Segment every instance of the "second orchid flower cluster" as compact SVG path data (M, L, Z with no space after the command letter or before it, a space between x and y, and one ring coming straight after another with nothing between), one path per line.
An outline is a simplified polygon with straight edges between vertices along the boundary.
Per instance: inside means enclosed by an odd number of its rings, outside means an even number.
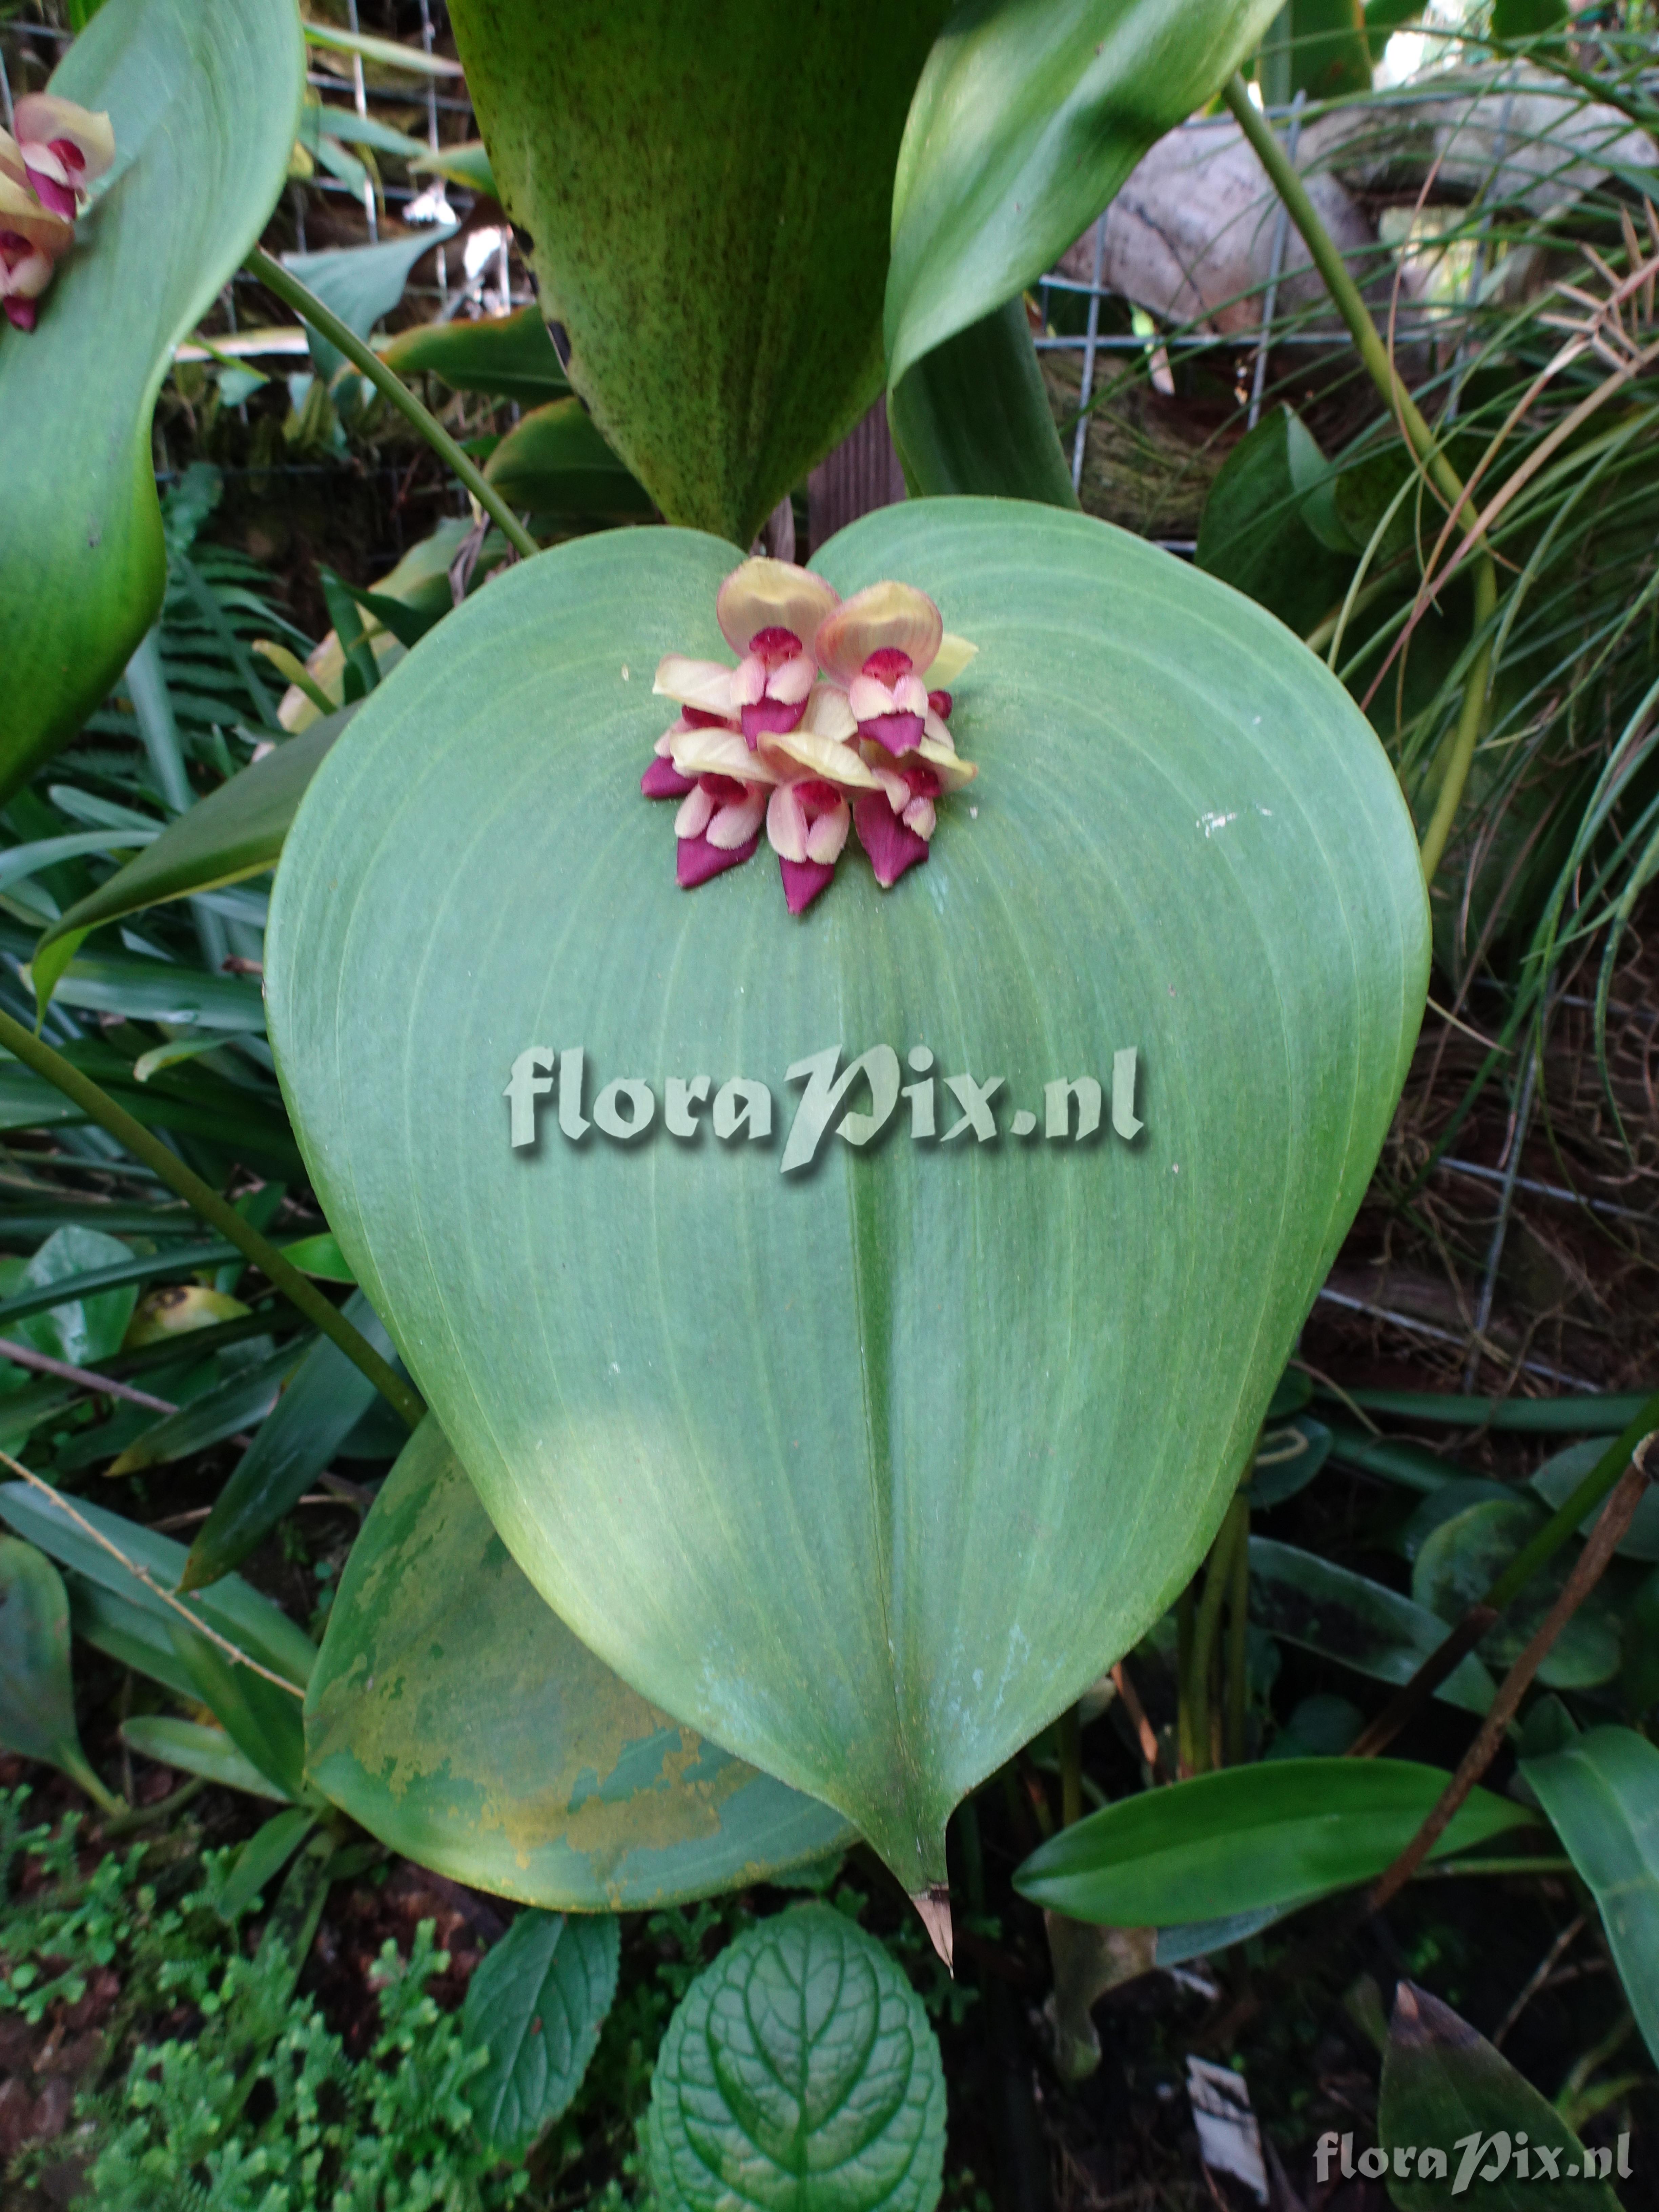
M0 129L0 307L14 327L27 331L34 327L40 299L51 282L58 263L73 241L75 220L89 185L109 169L114 158L114 141L108 118L46 93L20 97L14 113L15 137Z
M792 563L756 556L727 576L717 596L716 617L738 665L667 654L657 669L654 690L681 707L641 781L647 798L677 798L678 882L688 890L751 858L763 828L779 861L788 910L799 915L828 884L853 830L884 889L927 855L939 798L966 785L978 771L958 758L948 726L953 684L976 648L945 633L939 607L917 588L891 581L875 584L843 602L823 579Z

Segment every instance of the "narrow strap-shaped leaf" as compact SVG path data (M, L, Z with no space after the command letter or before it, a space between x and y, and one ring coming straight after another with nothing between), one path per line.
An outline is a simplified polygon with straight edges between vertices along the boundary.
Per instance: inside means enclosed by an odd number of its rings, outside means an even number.
M1060 444L1021 298L965 328L926 356L890 394L890 416L895 445L912 492L930 494L980 493L1026 497L1073 508L1079 504Z

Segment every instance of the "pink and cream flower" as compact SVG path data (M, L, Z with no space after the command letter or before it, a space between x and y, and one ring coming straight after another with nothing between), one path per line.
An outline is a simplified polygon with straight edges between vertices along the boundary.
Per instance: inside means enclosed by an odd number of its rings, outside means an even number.
M73 240L73 225L42 208L26 183L19 180L0 148L0 307L15 327L26 330L33 328L37 301L51 281L58 257Z
M943 687L955 681L975 649L960 639L946 638L939 609L928 596L906 584L887 581L867 587L838 606L820 629L817 647L824 674L844 690L857 733L896 757L916 747L925 737L949 743L944 723L950 710L950 693L941 690L942 714L930 697L929 684Z
M107 113L93 113L76 104L46 93L27 94L15 102L13 130L27 181L45 210L72 222L90 184L107 172L114 160L114 140Z
M742 657L737 667L671 653L659 663L653 689L680 706L680 716L659 740L641 785L647 798L677 798L677 880L689 890L748 860L757 848L762 822L779 861L788 911L799 915L828 887L854 829L884 889L928 854L939 797L971 781L977 769L958 759L948 727L951 684L973 657L974 647L945 635L939 611L927 596L902 584L878 584L843 605L823 580L790 564L757 557L743 563L722 585L716 609L723 634Z
M654 688L659 694L738 726L752 751L763 736L785 734L799 726L818 672L814 645L820 625L840 603L832 587L805 568L764 556L746 560L723 582L717 597L716 617L726 641L740 657L737 667L671 653L659 665Z

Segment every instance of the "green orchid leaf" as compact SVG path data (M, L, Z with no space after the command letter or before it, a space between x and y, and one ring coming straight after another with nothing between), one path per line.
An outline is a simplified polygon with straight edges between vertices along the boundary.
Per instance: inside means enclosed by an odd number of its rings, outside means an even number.
M14 791L38 763L70 740L108 691L161 611L167 566L151 463L150 426L155 396L174 356L258 237L283 188L302 93L303 52L297 15L289 0L131 0L99 12L52 75L51 91L110 118L117 155L42 302L36 330L0 342L0 663L7 672L0 720L0 796Z
M327 1796L392 1848L460 1880L532 1904L585 1912L653 1907L786 1874L846 1844L851 1834L839 1815L743 1765L633 1693L574 1638L514 1565L437 1426L429 1419L405 1446L355 1543L332 1607L307 1712L309 1773Z
M186 1555L183 1547L139 1523L77 1499L72 1512L25 1483L0 1486L0 1518L54 1559L125 1604L142 1608L169 1634L188 1625L161 1593L176 1593ZM303 1687L317 1656L316 1649L298 1626L273 1603L238 1577L228 1577L207 1593L179 1599L185 1611L260 1663Z
M477 193L493 199L499 198L487 151L482 141L472 142L423 149L419 158L410 161L410 169L433 173ZM532 308L525 312L539 319L538 312Z
M570 396L526 413L495 448L485 467L485 477L512 506L551 520L583 517L615 520L646 520L655 512L650 496L610 447L580 400Z
M1522 1497L1475 1503L1443 1522L1425 1538L1413 1565L1413 1597L1449 1625L1460 1620L1544 1524L1543 1510ZM1601 1591L1594 1591L1565 1624L1540 1668L1537 1679L1550 1689L1590 1688L1613 1679L1620 1666L1621 1645L1618 1620ZM1571 1571L1572 1556L1563 1553L1537 1573L1476 1648L1492 1666L1507 1671L1535 1633Z
M1379 2143L1391 2166L1388 2192L1400 2212L1446 2212L1466 2206L1473 2212L1527 2212L1542 2196L1567 2212L1618 2212L1619 2198L1599 2176L1610 2170L1612 2153L1594 2159L1551 2104L1496 2048L1440 2000L1406 1979L1398 1984L1383 2063L1377 2117ZM1515 2152L1523 2135L1527 2142L1527 2172Z
M204 1030L258 1033L265 1028L262 997L258 983L234 975L220 975L137 955L110 954L75 956L59 975L52 994L66 1004L97 1012L119 1014L133 1021L196 1024ZM32 983L32 971L24 969L24 980Z
M539 308L532 305L504 317L422 325L398 333L380 349L387 366L405 379L422 373L434 375L455 390L510 400L532 409L569 396L569 383L561 366Z
M316 1814L307 1808L294 1807L273 1815L244 1844L214 1902L221 1918L232 1923L255 1906L256 1901L267 1891L316 1825Z
M1321 1471L1331 1451L1331 1432L1323 1424L1304 1414L1293 1420L1267 1427L1255 1459L1249 1492L1252 1509L1268 1510L1302 1492Z
M946 2096L939 2047L921 1999L885 1948L840 1911L817 1904L798 1905L739 1935L691 1984L667 2028L653 2074L645 2142L651 2181L666 2212L720 2212L738 2192L750 2203L811 2205L816 2212L931 2212L941 2187Z
M709 0L619 11L607 0L576 0L551 10L537 0L457 0L450 15L499 195L538 280L541 309L563 332L569 377L605 439L667 518L749 545L775 505L866 410L882 387L881 316L895 167L911 94L946 10L944 0L838 0L809 10L780 9L769 0Z
M911 493L998 495L1028 498L1074 508L1079 503L1055 429L1022 298L963 330L924 356L890 395L890 425Z
M58 981L90 930L148 906L210 890L264 872L274 866L303 789L355 709L348 708L313 725L242 770L171 823L135 858L68 909L42 934L29 969L40 1007L49 1004Z
M1447 1625L1435 1612L1383 1584L1306 1551L1266 1538L1249 1539L1249 1611L1251 1621L1273 1634L1380 1680L1402 1686L1443 1639ZM1484 1713L1491 1705L1497 1686L1481 1661L1470 1653L1435 1692L1438 1698L1468 1712Z
M1154 141L1206 102L1255 46L1276 11L1277 0L963 0L932 51L910 109L893 190L891 259L884 307L884 334L895 434L922 489L1000 489L1032 498L1059 494L1057 444L1038 465L1054 490L1046 494L1018 476L998 486L931 476L937 440L922 441L917 423L944 410L904 388L925 357L1003 309L1055 262L1109 202ZM1025 403L1020 418L1035 439L1036 411ZM1030 464L1032 448L1022 441L1014 459ZM1057 503L1072 504L1068 473Z
M636 787L669 712L647 688L662 653L721 654L714 599L733 550L668 528L598 533L519 564L456 611L366 704L307 792L283 856L265 945L270 1032L298 1137L338 1242L524 1571L585 1644L648 1699L797 1790L839 1807L916 1892L941 1879L946 1814L1158 1619L1203 1554L1375 1160L1420 1018L1428 950L1420 865L1396 779L1375 738L1328 672L1249 601L1091 519L1021 501L925 500L868 515L815 557L842 593L888 577L924 585L979 656L959 680L952 728L980 780L945 805L930 861L884 894L855 852L805 917L789 916L770 855L689 894L677 888L672 817ZM583 1050L586 1102L622 1077L662 1091L668 1079L762 1084L780 1125L770 1139L569 1138L544 1105L538 1144L514 1149L503 1087L529 1048ZM875 1050L933 1055L939 1137L919 1142L896 1096L885 1140L865 1149L826 1106L811 1173L782 1172L809 1069ZM1094 1137L1038 1133L1047 1086L1087 1077L1103 1106Z
M197 1697L209 1707L240 1753L286 1798L296 1802L310 1796L305 1783L305 1753L301 1699L294 1688L284 1686L229 1657L222 1648L176 1619L172 1630L176 1650L195 1684Z
M1118 1802L1062 1830L1024 1861L1013 1877L1018 1892L1036 1904L1073 1918L1127 1927L1154 1927L1291 1906L1370 1880L1382 1872L1410 1842L1450 1779L1443 1771L1410 1761L1311 1757L1283 1759L1200 1776ZM1435 1845L1435 1856L1462 1850L1534 1817L1522 1806L1477 1789Z
M334 1343L319 1336L301 1359L274 1407L223 1486L191 1548L180 1586L189 1590L207 1587L239 1565L290 1510L316 1478L323 1473L377 1396L375 1387ZM383 1357L392 1357L392 1347L367 1299L357 1291L343 1308L346 1316Z
M131 1748L144 1757L225 1787L283 1803L289 1795L244 1756L223 1729L166 1716L137 1716L123 1723L121 1733Z
M280 1247L285 1257L302 1272L321 1280L355 1285L355 1279L331 1232L325 1231Z
M521 2160L544 2130L566 2112L579 2088L616 1994L620 1951L618 1923L611 1914L566 1917L532 1909L519 1913L505 1937L488 1952L468 1983L462 2030L469 2048L483 2046L489 2055L487 2066L467 2082L466 2092L480 2135L502 2159Z
M426 141L410 137L370 116L360 116L353 110L307 101L302 114L300 143L314 153L320 139L331 139L349 144L366 145L376 151L389 153L410 162L428 152Z
M106 1809L120 1808L87 1760L76 1723L70 1666L70 1607L63 1580L50 1559L34 1546L11 1536L0 1537L0 1747L23 1758L47 1762L58 1768Z
M1290 93L1304 92L1310 100L1323 100L1352 98L1370 91L1371 84L1370 10L1354 5L1354 0L1290 0Z
M304 1353L303 1341L292 1340L263 1360L234 1371L210 1390L159 1419L114 1458L106 1472L112 1479L176 1461L215 1444L270 1416L279 1393Z
M177 1655L168 1626L155 1609L132 1601L70 1570L64 1572L73 1632L121 1664L162 1685L185 1703L193 1703L198 1697L194 1680Z
M414 264L423 254L453 236L458 224L430 226L369 246L283 255L283 265L361 338L367 339L375 324L398 307ZM345 356L319 333L307 330L308 343L319 374L330 380L343 364Z
M1549 1756L1522 1759L1522 1771L1595 1897L1627 1998L1651 2053L1659 2060L1659 1749L1632 1729L1600 1726Z

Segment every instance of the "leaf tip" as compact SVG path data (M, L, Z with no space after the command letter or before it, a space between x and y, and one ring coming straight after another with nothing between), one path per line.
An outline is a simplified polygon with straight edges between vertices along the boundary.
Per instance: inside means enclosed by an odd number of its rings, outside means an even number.
M937 1882L913 1896L912 1900L938 1955L954 1978L953 1954L953 1927L948 1886Z

